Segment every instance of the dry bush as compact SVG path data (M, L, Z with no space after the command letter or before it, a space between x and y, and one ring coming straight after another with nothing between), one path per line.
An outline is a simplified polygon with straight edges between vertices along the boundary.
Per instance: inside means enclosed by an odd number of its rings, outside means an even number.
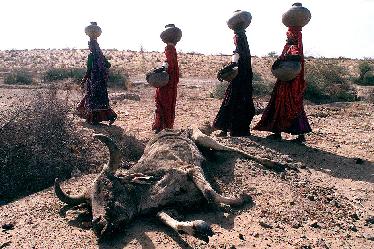
M318 63L310 64L306 64L305 79L307 83L307 88L305 94L305 98L315 103L324 103L344 101L354 101L358 99L356 90L347 79L344 68L339 66L332 62L326 61L321 61Z
M87 171L90 163L88 160L90 151L78 132L74 129L65 103L57 98L56 90L52 89L35 95L32 102L26 107L19 108L12 113L7 115L13 118L6 123L1 125L0 130L0 199L11 200L24 195L35 192L52 185L55 178L58 177L64 179L70 177L73 171Z

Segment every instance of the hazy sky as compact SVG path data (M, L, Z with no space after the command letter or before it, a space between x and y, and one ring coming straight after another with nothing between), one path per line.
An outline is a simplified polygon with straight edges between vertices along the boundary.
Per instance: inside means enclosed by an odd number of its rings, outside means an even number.
M147 51L163 51L164 45L159 37L160 32L165 24L173 23L182 29L183 35L182 39L177 46L177 50L185 52L198 52L206 54L230 54L234 47L232 36L233 32L226 26L226 21L234 10L240 9L250 11L252 15L252 22L247 31L248 40L252 54L261 56L273 51L280 52L284 46L286 28L281 21L281 15L296 1L282 0L232 0L228 1L212 0L189 0L185 1L171 0L133 0L129 1L119 0L0 0L0 25L1 29L0 50L10 49L55 48L86 48L88 39L84 32L84 27L88 25L90 21L97 21L103 32L99 42L102 48L110 48L139 50L141 46ZM312 12L312 18L310 22L303 30L304 51L306 55L330 57L337 57L341 56L355 58L370 57L374 58L374 0L306 0L300 2Z

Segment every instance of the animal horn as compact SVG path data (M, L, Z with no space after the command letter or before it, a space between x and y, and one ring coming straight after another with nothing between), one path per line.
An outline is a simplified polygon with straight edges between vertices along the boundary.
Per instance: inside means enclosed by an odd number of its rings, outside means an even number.
M121 158L121 154L119 149L115 143L107 136L102 134L95 134L94 137L95 138L99 140L107 146L109 150L110 156L109 161L108 159L107 167L111 172L115 172L118 168L120 166Z
M87 201L85 194L83 194L75 196L70 196L63 191L60 186L60 182L58 178L55 179L54 189L56 196L63 202L69 205L75 206L85 202Z

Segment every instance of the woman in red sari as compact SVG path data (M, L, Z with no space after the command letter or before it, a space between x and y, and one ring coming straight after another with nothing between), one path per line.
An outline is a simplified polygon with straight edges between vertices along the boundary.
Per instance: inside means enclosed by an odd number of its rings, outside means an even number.
M287 34L287 42L279 59L280 60L299 60L301 63L301 70L294 80L286 82L278 80L275 85L269 102L259 122L254 128L256 130L274 132L268 138L280 140L281 138L281 132L288 133L299 136L294 141L301 142L305 142L305 138L304 134L312 131L305 113L303 103L304 93L307 87L304 77L304 61L302 39L301 27L289 27Z
M109 121L110 126L116 119L118 115L110 108L107 87L107 83L109 72L110 64L105 57L102 52L96 39L90 39L89 45L90 53L87 60L87 70L85 76L82 80L82 85L86 88L85 96L77 107L78 115L82 118L86 119L87 122L91 124L97 124L103 121Z
M169 80L168 84L162 87L157 88L155 96L156 111L155 112L155 119L151 129L157 133L166 128L172 129L174 124L177 93L177 87L179 80L179 70L177 56L176 47L175 49L176 42L168 42L165 48L166 61L167 71L169 75ZM175 27L174 25L170 25L170 27ZM169 27L168 25L165 27Z

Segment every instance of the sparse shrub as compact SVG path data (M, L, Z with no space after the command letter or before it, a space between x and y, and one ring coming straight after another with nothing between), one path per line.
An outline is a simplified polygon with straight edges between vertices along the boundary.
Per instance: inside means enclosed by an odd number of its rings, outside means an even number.
M315 103L323 103L345 101L353 101L357 100L357 95L356 91L353 87L348 81L345 77L344 70L343 68L333 63L329 62L324 62L320 61L320 62L310 66L308 63L306 66L306 71L305 78L307 82L307 88L305 94L305 98Z
M124 88L127 90L129 87L130 82L129 81L128 76L124 74L117 70L110 70L109 74L108 83L108 87L119 87Z
M271 93L272 89L270 85L265 82L264 81L260 74L253 70L253 79L252 83L253 87L253 95L258 96L263 96L268 95Z
M359 64L360 78L363 79L364 75L368 72L373 70L373 66L371 65L366 61L363 62Z
M31 73L23 69L21 69L12 72L5 77L4 82L6 84L27 85L29 85L33 83L33 78Z
M263 81L263 80L260 74L253 70L253 76L252 80L255 81Z
M86 72L86 70L82 68L51 68L46 71L43 75L43 81L47 83L47 82L51 82L63 80L71 78L75 81L80 81L84 76Z
M268 57L276 58L278 56L276 52L274 51L272 51L268 53Z
M367 71L363 77L363 80L362 81L363 85L368 85L373 86L374 84L374 71L368 71L368 73Z
M224 82L219 82L216 84L215 85L212 92L211 93L211 97L219 99L223 99L225 95L225 92L229 84L229 82L223 81Z
M258 96L266 96L270 95L272 91L272 87L268 84L263 81L253 81L252 86L253 84L253 95Z
M76 82L80 82L83 78L86 72L86 69L82 68L51 68L46 71L43 75L43 81L46 82L51 82L63 80L67 79L71 79ZM128 77L117 70L109 70L108 87L124 87L126 90L129 86L127 85L129 84Z
M371 103L374 103L374 89L370 89L368 93L368 96L367 101Z
M374 85L374 66L372 65L367 61L363 61L363 62L359 64L359 72L360 74L358 78L356 80L355 78L355 83L359 85Z

